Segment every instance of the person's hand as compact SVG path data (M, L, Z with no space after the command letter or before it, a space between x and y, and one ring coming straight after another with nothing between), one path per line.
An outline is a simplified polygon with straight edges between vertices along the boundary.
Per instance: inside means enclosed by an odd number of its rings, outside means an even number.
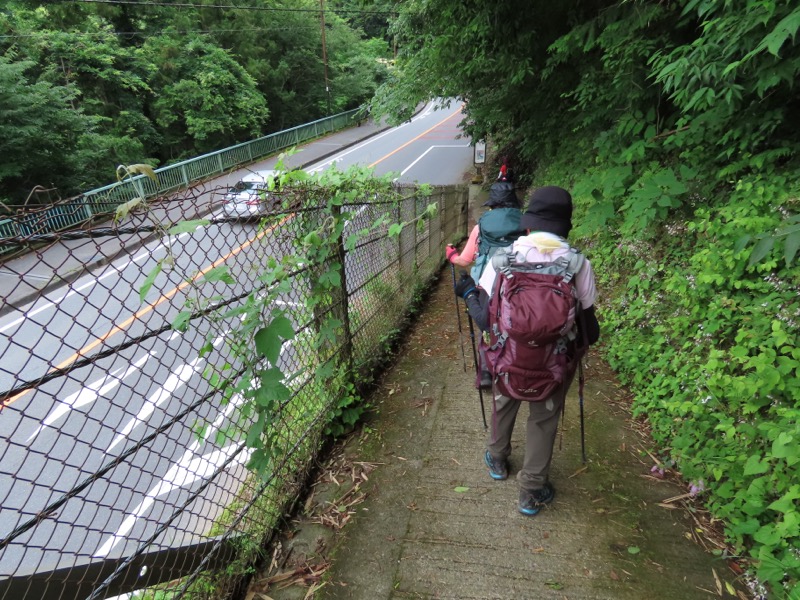
M459 254L458 250L452 245L448 244L446 247L446 252L445 252L447 260L452 263L453 263L453 258Z
M457 283L454 285L455 294L463 299L472 292L476 290L476 285L474 279L465 272L462 272L461 276Z

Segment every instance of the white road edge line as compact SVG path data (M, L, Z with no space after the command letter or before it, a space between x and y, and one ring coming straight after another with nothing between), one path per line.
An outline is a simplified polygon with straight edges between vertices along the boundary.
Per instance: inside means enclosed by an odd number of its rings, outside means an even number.
M47 301L37 308L33 310L24 311L22 316L5 325L0 328L0 334L16 326L46 310L54 307L72 296L77 294L107 278L118 275L126 268L144 258L150 257L156 252L166 247L166 242L161 242L151 249L147 249L129 261L121 265L114 263L109 264L110 269L99 278L89 277L85 283L72 288L65 294L51 301ZM177 236L174 241L178 241L183 237L189 235L189 233L184 233ZM29 306L35 305L38 299Z
M400 173L400 177L404 175L416 164L432 150L436 148L469 148L469 145L432 145L407 167Z
M423 119L432 113L438 105L431 104L425 112L409 121L390 129L363 142L308 170L311 173L318 172L338 161L351 153L361 149L374 142L400 129L405 127L418 120Z

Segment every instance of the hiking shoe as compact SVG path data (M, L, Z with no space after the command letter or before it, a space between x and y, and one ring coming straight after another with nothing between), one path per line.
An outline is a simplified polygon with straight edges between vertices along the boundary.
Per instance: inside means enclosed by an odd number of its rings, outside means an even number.
M492 386L492 377L488 371L481 371L480 378L480 388L485 389L490 389Z
M539 513L542 507L549 504L553 501L555 495L555 491L552 485L548 481L543 488L536 490L520 490L520 496L518 509L521 514L528 516L533 516Z
M508 476L508 466L506 460L495 460L487 449L484 457L486 465L489 467L489 473L492 478L496 480L505 480Z

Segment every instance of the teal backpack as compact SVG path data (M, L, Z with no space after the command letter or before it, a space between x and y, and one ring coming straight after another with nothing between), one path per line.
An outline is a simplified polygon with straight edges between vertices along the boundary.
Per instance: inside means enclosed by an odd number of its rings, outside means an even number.
M478 282L487 264L498 250L508 247L518 238L526 233L520 226L520 220L523 213L519 208L503 207L493 209L483 214L478 222L480 237L479 235L478 255L471 270L471 275L475 282Z

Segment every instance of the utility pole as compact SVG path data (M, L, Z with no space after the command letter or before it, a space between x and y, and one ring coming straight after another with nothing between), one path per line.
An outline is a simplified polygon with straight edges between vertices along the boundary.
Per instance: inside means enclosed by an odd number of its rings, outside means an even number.
M322 54L324 70L324 78L327 97L327 107L328 115L331 115L331 101L329 84L328 73L328 64L326 42L325 31L324 0L320 0L321 31L322 49Z

